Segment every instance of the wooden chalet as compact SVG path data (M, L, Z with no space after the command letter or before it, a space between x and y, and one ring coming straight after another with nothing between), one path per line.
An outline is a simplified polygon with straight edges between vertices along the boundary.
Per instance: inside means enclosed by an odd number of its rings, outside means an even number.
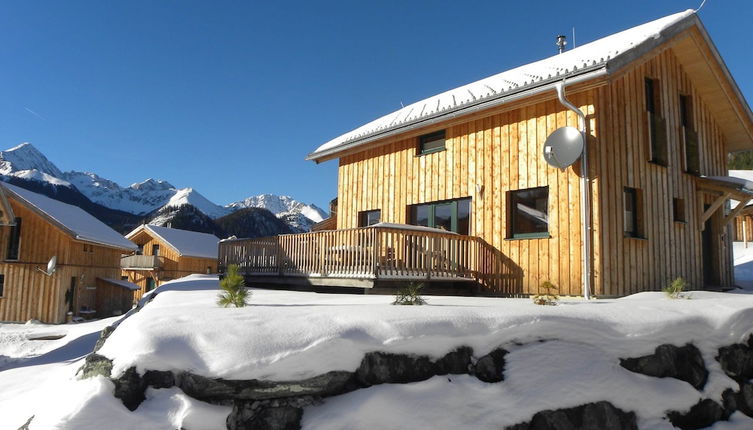
M133 283L139 286L137 298L167 281L193 274L217 273L217 254L219 238L211 234L151 225L141 225L126 235L138 248L132 255L124 256L121 261L122 279Z
M61 323L66 321L68 312L88 318L109 316L127 312L133 305L135 285L119 282L121 255L136 249L135 245L91 215L81 209L10 184L0 184L0 255L0 321L23 321L34 319L49 323ZM46 273L48 262L53 256L57 260L54 273Z
M686 278L693 288L732 286L733 279L729 223L753 195L753 184L743 184L727 178L727 153L753 149L753 115L697 15L691 10L653 21L555 55L416 102L325 143L308 156L309 161L339 160L336 230L249 240L225 241L220 246L220 264L239 264L250 280L304 280L309 283L371 287L384 280L472 280L484 294L521 295L537 293L542 282L552 281L563 295L620 296L664 287L676 277ZM566 125L586 131L586 149L578 162L563 170L549 166L543 156L543 143L552 132ZM407 223L434 229L422 231L400 228ZM744 204L730 208L731 198Z

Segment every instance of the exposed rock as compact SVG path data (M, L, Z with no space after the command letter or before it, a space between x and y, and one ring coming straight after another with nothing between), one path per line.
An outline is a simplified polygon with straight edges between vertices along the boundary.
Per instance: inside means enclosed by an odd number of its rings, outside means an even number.
M694 345L690 344L680 347L668 344L657 346L654 354L636 358L621 359L620 363L622 367L634 372L656 377L670 377L686 381L699 390L703 388L708 378L708 374L701 353Z
M85 379L100 375L109 378L111 374L113 364L109 358L95 353L91 353L86 357L84 365L79 369L77 373L82 373L81 378Z
M547 410L536 413L530 422L506 427L506 430L631 430L637 430L636 415L632 412L626 412L605 401L590 403L572 408L555 410Z
M753 346L742 344L734 344L719 349L719 353L716 358L719 362L724 372L731 378L739 382L746 381L753 378ZM748 341L749 345L753 340L753 336Z
M461 374L468 373L471 365L471 359L473 355L473 349L466 346L462 346L447 354L436 362L436 375L457 374Z
M279 400L275 400L244 402L235 402L232 411L226 420L227 430L296 430L302 428L300 423L303 413L303 408L319 401L311 396L302 397Z
M356 373L356 377L359 383L366 387L384 383L407 383L421 381L428 379L437 374L436 367L434 363L426 356L420 356L396 354L377 352L366 353Z
M753 418L753 383L740 383L740 391L735 392L731 389L726 390L723 394L724 404L724 408L730 413L733 411L739 411Z
M179 374L175 379L175 384L186 394L197 399L210 402L215 402L223 400L258 400L305 396L332 396L352 391L358 388L351 372L333 371L315 377L300 381L286 381L234 380L214 379L192 374L187 372Z
M130 367L119 377L112 380L115 386L114 395L115 397L120 399L127 408L132 411L136 410L141 403L145 400L145 391L147 386L145 382L138 373L135 367Z
M478 360L475 367L475 375L479 380L490 383L499 382L504 380L504 370L506 350L499 348L497 348Z
M100 335L94 346L93 352L97 352L104 344L107 339L114 331L116 327L114 326L106 326L100 333Z
M702 399L688 411L684 413L677 411L671 411L667 413L667 417L674 426L684 430L696 429L700 429L708 427L714 423L721 420L728 420L730 413L715 401L710 399Z
M173 373L169 371L161 371L149 370L144 373L143 378L145 385L160 389L166 388L170 388L176 385L175 382L175 377Z

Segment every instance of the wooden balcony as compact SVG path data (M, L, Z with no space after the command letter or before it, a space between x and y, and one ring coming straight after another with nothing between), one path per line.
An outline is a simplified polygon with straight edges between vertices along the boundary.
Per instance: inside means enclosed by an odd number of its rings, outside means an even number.
M238 265L241 273L249 278L267 282L273 279L289 282L296 278L304 278L306 283L312 285L332 285L370 288L378 281L475 281L484 283L495 278L516 282L519 274L512 269L507 259L479 238L430 229L423 229L410 226L390 225L382 226L275 236L262 238L226 240L219 243L219 263L221 272L231 264Z
M129 270L153 270L159 268L161 264L160 258L159 256L139 255L129 255L121 258L121 268Z

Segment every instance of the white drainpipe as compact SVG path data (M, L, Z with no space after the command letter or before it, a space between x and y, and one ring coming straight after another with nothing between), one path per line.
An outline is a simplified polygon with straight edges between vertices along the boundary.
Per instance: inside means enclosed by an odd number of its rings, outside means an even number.
M555 83L555 87L560 103L577 114L579 129L583 138L584 145L583 152L581 156L581 176L580 180L581 196L580 213L581 211L582 232L581 230L583 244L582 249L582 269L583 295L586 300L590 299L591 289L591 274L592 270L591 253L591 203L590 186L588 174L586 119L585 114L578 108L565 98L564 90L565 80Z

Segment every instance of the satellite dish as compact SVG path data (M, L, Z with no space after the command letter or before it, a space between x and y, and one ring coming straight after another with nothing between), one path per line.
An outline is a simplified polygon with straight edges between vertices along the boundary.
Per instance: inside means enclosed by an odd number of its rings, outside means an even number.
M46 270L42 270L41 268L37 267L37 270L49 276L51 276L56 270L57 260L57 256L52 256L47 265Z
M564 169L570 166L581 156L584 146L583 136L577 128L567 126L559 128L549 135L545 142L543 152L544 158L548 164L556 168Z

